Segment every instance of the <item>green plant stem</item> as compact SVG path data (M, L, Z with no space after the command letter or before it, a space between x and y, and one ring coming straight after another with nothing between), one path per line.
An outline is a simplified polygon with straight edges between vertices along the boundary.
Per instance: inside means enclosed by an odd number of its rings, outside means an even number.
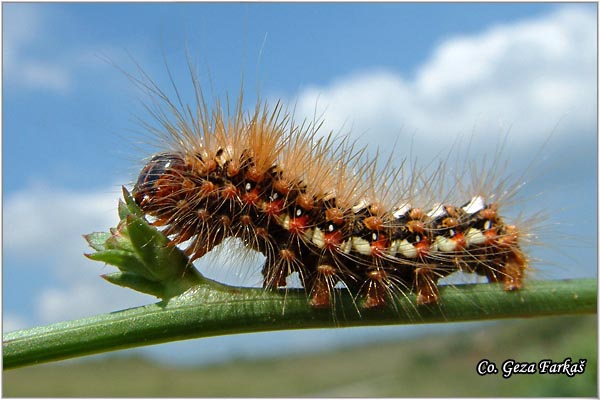
M595 279L529 282L525 289L513 292L503 292L499 284L483 284L441 287L441 304L415 307L413 295L398 299L393 305L384 309L358 310L352 298L346 293L339 292L333 309L315 309L308 306L305 292L293 290L284 294L256 289L206 285L196 287L169 301L73 321L64 322L5 334L3 340L3 367L8 369L107 351L179 340L240 333L276 330L421 323L450 322L566 314L596 313L597 307L597 288Z

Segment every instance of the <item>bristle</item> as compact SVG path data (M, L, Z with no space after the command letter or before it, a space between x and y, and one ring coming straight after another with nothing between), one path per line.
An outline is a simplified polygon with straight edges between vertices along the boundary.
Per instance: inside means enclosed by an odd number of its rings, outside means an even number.
M319 134L319 122L296 124L293 116L278 102L272 110L259 100L251 113L243 113L242 93L233 112L223 109L218 101L212 109L206 105L197 77L192 76L197 104L187 107L178 98L179 108L151 82L144 85L163 106L148 108L162 127L150 129L162 138L166 148L150 160L142 170L133 191L136 202L171 239L171 245L184 245L191 260L198 259L229 237L238 238L248 248L262 253L267 258L263 267L263 286L269 290L285 287L289 276L297 273L313 307L332 307L336 285L343 285L361 299L364 308L385 307L393 298L406 296L411 290L417 297L417 305L437 303L439 297L438 280L458 271L475 273L503 283L506 290L521 289L529 262L520 245L522 234L518 227L504 223L499 205L516 191L499 178L499 165L492 165L492 171L471 171L470 183L463 172L456 172L457 182L446 184L447 159L430 173L406 162L395 168L391 156L385 163L365 156L366 151L347 138ZM486 192L492 186L497 192Z

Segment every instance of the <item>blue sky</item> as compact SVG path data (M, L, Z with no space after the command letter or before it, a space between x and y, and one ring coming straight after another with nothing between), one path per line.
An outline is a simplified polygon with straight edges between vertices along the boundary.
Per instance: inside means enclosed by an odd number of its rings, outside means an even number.
M3 3L3 306L5 331L146 304L154 299L109 285L97 277L111 268L84 259L82 234L115 226L119 187L134 180L144 154L137 148L140 140L136 116L145 116L139 101L141 94L118 68L137 74L133 59L162 86L168 86L163 60L167 60L181 89L188 85L185 48L198 65L205 87L219 96L238 92L243 71L248 105L258 92L271 103L280 98L296 109L297 117L323 115L326 129L350 135L374 151L395 144L399 159L411 153L425 164L465 137L473 137L472 155L495 154L495 147L508 132L506 152L514 176L526 171L523 202L513 205L515 216L522 209L526 215L542 210L549 218L538 226L543 245L531 250L544 261L534 266L540 278L596 277L597 185L597 81L596 4L570 5L553 3L453 4L349 4L171 3L157 4L79 3ZM306 350L369 336L375 338L410 332L407 328L289 332L227 337L162 346L141 350L168 360L173 353L192 361L266 352L265 340L274 349Z

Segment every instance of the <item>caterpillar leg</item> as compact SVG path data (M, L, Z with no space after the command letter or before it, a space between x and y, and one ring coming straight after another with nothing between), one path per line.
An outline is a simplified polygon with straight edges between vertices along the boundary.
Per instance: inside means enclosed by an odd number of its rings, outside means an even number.
M415 289L417 296L417 305L425 305L437 303L439 298L439 291L437 283L439 276L434 270L435 267L424 265L415 269Z
M282 248L275 255L270 256L271 253L267 253L267 259L262 269L263 279L263 288L273 289L285 287L287 284L286 280L289 275L296 271L301 271L301 267L300 262L297 258L296 251L286 248Z
M337 283L336 270L331 264L320 264L317 268L316 276L312 282L309 302L310 306L317 308L329 308L331 304L332 291L336 283Z
M528 262L525 255L518 244L518 231L514 225L507 225L503 235L498 238L496 246L500 252L500 259L497 261L498 267L497 271L491 270L486 274L489 282L503 282L505 291L509 291L521 289L523 285L523 281Z
M385 306L387 303L388 287L386 286L388 278L387 274L383 268L375 268L367 272L368 279L366 289L364 308L376 308Z
M526 258L520 249L514 249L506 256L506 260L504 266L504 275L503 279L504 283L504 290L509 291L521 289L525 270L527 266Z
M522 287L522 283L525 271L527 267L527 259L518 244L518 239L519 233L517 229L514 225L508 225L504 236L499 239L499 244L503 247L508 247L509 251L505 257L504 270L504 290L508 291L520 289Z

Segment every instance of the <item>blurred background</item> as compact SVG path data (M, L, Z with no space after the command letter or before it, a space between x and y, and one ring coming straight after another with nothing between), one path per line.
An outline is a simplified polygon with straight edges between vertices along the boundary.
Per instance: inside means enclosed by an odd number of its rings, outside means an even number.
M323 118L322 132L340 132L369 147L369 153L393 151L399 161L408 156L426 165L463 146L473 158L494 158L499 143L506 141L502 155L509 160L508 169L500 172L524 183L519 199L504 211L515 219L542 211L546 217L533 226L541 244L529 250L536 259L532 279L597 278L597 4L523 3L467 4L409 3L386 4L52 3L3 3L2 8L3 36L3 332L108 312L154 302L154 298L110 285L98 277L112 269L82 257L88 251L81 234L106 230L118 222L116 208L121 186L135 181L144 157L152 152L136 118L146 118L143 95L122 71L139 76L138 65L173 97L165 65L166 61L185 100L193 103L186 57L196 64L208 98L238 95L243 75L246 108L251 109L258 96L273 105L279 98L293 110L296 120ZM568 317L526 321L274 332L179 342L7 372L3 379L4 394L19 396L219 396L377 396L596 395L596 317ZM498 376L477 377L476 362L484 357L499 363L508 358L533 362L552 357L590 360L585 374L571 379L552 376L517 377L505 380ZM260 262L224 270L231 257L225 253L197 261L198 268L208 276L231 283L253 285L260 282ZM445 393L436 392L430 381L447 382ZM220 379L240 379L240 392ZM42 392L31 391L34 378ZM127 378L132 370L140 380Z

